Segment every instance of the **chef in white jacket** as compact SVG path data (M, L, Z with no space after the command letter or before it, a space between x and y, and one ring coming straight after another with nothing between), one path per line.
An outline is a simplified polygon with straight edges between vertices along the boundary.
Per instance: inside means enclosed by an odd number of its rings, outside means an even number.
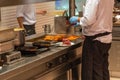
M82 60L82 80L110 80L110 77L108 67L109 64L108 59L109 54L108 52L111 46L112 36L111 31L112 33L112 20L113 12L112 14L114 4L114 0L87 0L85 5L84 8L83 17L72 16L69 21L70 21L71 24L77 25L81 25L82 27L82 33L85 37L84 44L83 43Z
M20 27L25 29L26 33L26 36L31 35L37 33L35 31L36 17L36 13L39 14L45 15L46 13L46 11L44 10L36 11L36 10L33 4L27 4L25 5L21 5L17 6L16 12L16 16Z

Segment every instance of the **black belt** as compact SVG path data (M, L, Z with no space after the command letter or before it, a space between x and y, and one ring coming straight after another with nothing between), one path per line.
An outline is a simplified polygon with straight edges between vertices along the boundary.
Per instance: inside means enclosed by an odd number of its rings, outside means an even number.
M93 40L97 38L97 37L101 37L107 35L108 35L112 32L103 32L105 33L100 33L93 36L84 36L88 39Z

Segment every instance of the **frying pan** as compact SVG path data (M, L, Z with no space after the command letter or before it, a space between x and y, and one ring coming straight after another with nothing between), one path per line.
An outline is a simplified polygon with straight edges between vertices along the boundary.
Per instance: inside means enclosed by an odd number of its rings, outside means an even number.
M39 48L49 48L51 46L51 42L49 41L35 41L37 42L33 42L33 46L35 46Z
M20 47L16 49L21 52L22 55L27 56L31 56L36 55L38 51L38 47L32 46L23 46L25 47Z

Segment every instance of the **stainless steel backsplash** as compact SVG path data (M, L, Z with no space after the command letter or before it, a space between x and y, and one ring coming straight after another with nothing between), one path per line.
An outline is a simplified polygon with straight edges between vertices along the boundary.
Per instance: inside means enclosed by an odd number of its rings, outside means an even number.
M66 25L66 18L63 16L57 16L59 17L55 17L54 21L55 19L54 23L55 21L55 28L54 26L55 30L55 33L59 33L62 34L66 33L67 28Z

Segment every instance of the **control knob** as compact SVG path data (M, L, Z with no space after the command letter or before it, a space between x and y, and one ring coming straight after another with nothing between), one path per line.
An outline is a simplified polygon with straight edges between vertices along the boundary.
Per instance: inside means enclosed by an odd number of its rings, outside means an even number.
M54 63L49 62L46 64L47 68L52 68L53 64Z

